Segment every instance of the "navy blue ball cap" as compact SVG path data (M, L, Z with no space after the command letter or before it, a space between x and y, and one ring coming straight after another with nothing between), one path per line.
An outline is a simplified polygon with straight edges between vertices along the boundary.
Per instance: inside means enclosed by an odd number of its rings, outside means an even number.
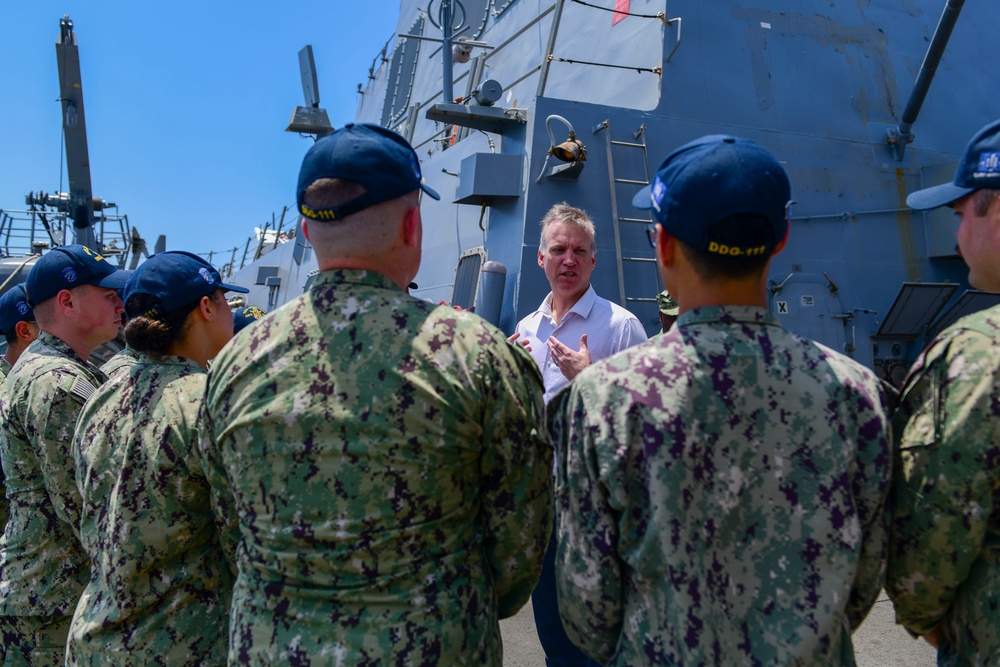
M952 204L959 199L979 189L1000 189L1000 119L981 128L969 142L958 165L953 182L938 185L911 193L906 200L906 204L911 208L918 210L927 210Z
M152 256L137 268L125 286L124 299L127 318L144 317L157 319L179 308L190 305L220 289L248 294L249 289L224 283L218 271L204 259L192 253L181 251L167 251ZM131 297L138 294L151 295L153 303L140 312L130 309L129 304Z
M63 289L70 289L83 285L90 285L118 290L124 286L132 272L118 269L95 251L83 245L67 245L51 249L35 262L26 279L25 288L30 305L35 307L55 296Z
M419 188L436 200L440 199L439 194L422 182L420 164L416 154L408 142L395 132L374 124L349 124L316 142L303 159L297 184L297 204L300 215L310 219L324 221L336 221L374 205L400 197ZM338 206L321 209L315 209L306 205L304 199L306 189L315 181L324 178L337 178L352 181L363 186L367 192Z
M234 310L234 333L237 333L251 324L264 317L267 312L256 306L244 306Z
M35 320L33 309L29 306L23 282L10 289L0 297L0 333L6 335L13 331L17 323L23 321L31 322Z
M710 135L685 144L666 157L658 169L651 185L642 188L633 198L633 205L640 209L651 209L655 221L661 223L668 233L695 249L733 257L770 255L787 233L791 191L789 180L784 169L772 154L751 140L724 135Z

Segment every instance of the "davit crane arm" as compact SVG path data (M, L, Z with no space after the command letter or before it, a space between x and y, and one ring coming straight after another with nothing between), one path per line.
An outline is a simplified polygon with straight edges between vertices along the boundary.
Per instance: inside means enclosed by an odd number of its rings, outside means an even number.
M93 195L92 189L79 53L72 21L67 14L60 21L60 34L56 47L63 129L69 185L69 192L58 192L54 194L32 193L25 198L29 205L51 206L66 214L72 222L75 242L102 251L94 233L95 212L115 205Z

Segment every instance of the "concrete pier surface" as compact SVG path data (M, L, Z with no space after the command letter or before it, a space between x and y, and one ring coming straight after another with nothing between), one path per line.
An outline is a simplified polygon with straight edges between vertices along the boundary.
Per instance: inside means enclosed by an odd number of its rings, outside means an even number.
M934 667L936 663L936 651L923 640L913 640L902 627L895 624L892 604L883 591L863 624L853 636L858 667ZM530 602L515 616L500 623L504 646L504 667L544 667L544 656L535 631Z

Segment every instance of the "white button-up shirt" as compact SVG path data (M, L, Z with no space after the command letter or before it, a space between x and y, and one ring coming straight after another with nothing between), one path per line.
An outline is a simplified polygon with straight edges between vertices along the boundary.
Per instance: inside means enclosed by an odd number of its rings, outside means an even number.
M580 347L580 336L587 334L587 344L593 363L648 339L640 322L631 312L597 295L592 284L571 309L563 315L560 323L555 325L551 308L552 292L548 294L537 310L527 316L518 323L515 331L520 334L519 342L527 339L532 350L531 355L541 370L545 389L544 399L547 404L556 393L570 382L552 359L547 343L548 338L553 335L566 346L578 351Z

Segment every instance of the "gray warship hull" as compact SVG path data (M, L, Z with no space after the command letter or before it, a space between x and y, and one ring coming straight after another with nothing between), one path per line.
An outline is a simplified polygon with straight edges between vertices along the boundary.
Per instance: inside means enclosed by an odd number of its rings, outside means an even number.
M589 211L597 223L598 261L592 281L600 294L633 310L651 333L659 326L653 297L662 289L645 232L649 213L632 208L631 198L670 150L700 135L722 133L752 138L774 153L790 173L794 199L790 244L771 262L769 305L789 329L844 352L897 384L928 336L960 315L998 302L996 296L968 290L965 267L955 248L952 211L912 212L904 205L907 192L950 179L968 136L1000 113L1000 100L989 94L998 77L988 55L993 36L1000 33L1000 9L989 3L970 4L958 18L962 4L943 0L873 0L851 3L625 0L467 0L454 9L452 36L443 34L440 4L402 0L396 34L375 61L360 92L356 121L380 123L405 135L418 151L426 181L443 196L440 202L423 199L424 255L415 295L473 308L508 332L543 300L548 288L537 265L538 222L550 205L564 200ZM260 257L231 278L254 289L249 302L271 309L302 293L317 265L310 249L291 224L292 238L267 245ZM571 127L587 158L563 163L549 152L567 139ZM956 22L938 63L927 53L949 11ZM915 82L929 83L912 122ZM451 86L442 85L450 68Z

